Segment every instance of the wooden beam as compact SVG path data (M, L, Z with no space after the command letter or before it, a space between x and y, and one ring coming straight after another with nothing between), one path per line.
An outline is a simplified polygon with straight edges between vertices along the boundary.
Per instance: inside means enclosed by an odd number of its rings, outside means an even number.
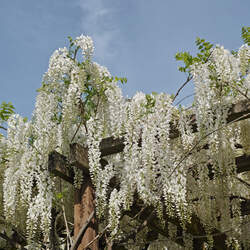
M60 178L72 184L74 183L74 172L71 167L70 169L69 166L69 160L65 156L61 154L56 151L52 151L49 155L48 169L51 173ZM71 145L70 146L70 150L71 154L70 156L71 160L70 162L70 166L74 166L82 170L83 172L84 177L89 178L89 169L87 153L87 149L79 144L75 143ZM101 159L100 163L104 168L108 163L105 159Z
M82 170L84 175L87 176L89 176L89 167L88 152L87 148L86 148L79 144L75 143L74 143L70 145L70 156L71 164L76 167Z
M103 139L100 144L101 156L104 156L117 153L122 152L124 148L124 139L123 137L114 139L113 137L110 137ZM250 118L250 101L246 100L244 100L234 104L233 104L230 110L228 115L227 122L233 122L241 117L243 118L239 120ZM170 134L170 139L172 139L177 138L180 134L180 133L176 127L172 126L171 125ZM190 116L192 131L197 133L197 129L196 118L194 114Z
M84 180L80 190L75 189L74 216L74 237L77 245L79 245L77 249L79 250L83 249L86 245L96 237L98 231L98 227L97 220L95 214L92 217L88 225L80 237L79 238L79 233L85 225L86 221L89 219L90 215L94 213L95 207L95 191L89 175L89 169L88 150L84 147L79 144L75 143L70 145L70 156L71 164L76 167L82 170L84 176ZM91 250L96 250L100 248L98 248L98 241L95 241L91 246Z
M241 211L242 215L249 215L250 213L250 200L244 200L246 201L242 201L241 204Z
M237 173L240 173L250 171L250 155L243 155L235 158L237 169Z
M48 168L50 172L51 172L57 176L73 184L73 176L74 176L73 172L68 166L66 157L55 151L53 151L49 156L49 164ZM71 155L73 160L71 165L73 165L77 167L82 170L85 176L89 176L89 172L88 171L89 167L88 162L88 158L86 157L87 151L87 149L80 145L75 143L70 146L71 150ZM237 167L237 173L240 173L250 171L250 156L244 155L235 158ZM102 158L101 163L103 166L107 164L107 162L103 159Z
M59 153L55 151L54 151L49 154L48 167L49 172L53 173L54 175L59 177L68 182L72 184L74 183L74 173L72 169L67 163L68 162L66 157Z
M67 166L65 158L61 155L55 151L49 155L49 170L56 175L72 183L72 171ZM101 156L104 156L117 153L122 152L124 148L124 137L114 139L113 137L109 137L102 140L100 144ZM85 174L88 174L88 158L82 155L86 155L86 149L78 144L75 143L70 146L71 158L72 163L83 170ZM247 99L236 104L234 104L230 110L228 118L228 122L234 121L244 115L245 115L244 119L250 118L250 103ZM238 173L250 171L250 167L248 163L249 160L249 156L241 156L236 158L236 163L238 167ZM191 123L193 131L194 132L198 131L197 130L195 115L191 115ZM175 138L179 136L179 131L172 127L170 134L170 138Z
M73 244L74 245L72 245L70 250L76 250L77 248L81 242L83 236L88 227L88 226L94 216L95 212L94 210L90 215L88 219L79 232Z
M110 137L103 139L100 144L101 156L111 155L112 154L119 153L123 151L125 145L124 144L124 139L123 137L114 139L113 137Z

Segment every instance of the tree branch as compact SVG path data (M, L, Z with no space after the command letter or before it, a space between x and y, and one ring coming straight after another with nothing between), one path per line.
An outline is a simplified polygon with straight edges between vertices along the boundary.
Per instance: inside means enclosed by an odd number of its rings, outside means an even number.
M250 188L250 183L249 183L242 179L237 176L235 176L235 178L249 188Z
M180 104L181 102L190 97L194 96L194 92L193 94L188 95L184 97L179 101L175 104L176 106Z
M0 233L0 237L7 241L10 245L11 244L12 247L16 247L16 245L12 239L8 237L5 233Z
M71 238L70 234L67 220L65 212L65 208L63 204L63 198L62 200L62 205L61 205L63 213L63 216L66 228L67 236L67 246L68 244L68 239L70 242L71 247L73 244L72 238Z
M95 241L101 237L102 237L102 236L107 229L108 229L109 225L108 225L101 231L103 232L101 232L91 241L82 249L84 250L89 249L87 248L95 242Z
M6 131L7 131L7 128L4 127L0 125L0 129L2 129Z
M175 95L172 101L172 103L173 103L179 94L180 92L187 84L193 77L193 76L189 74L186 80L178 90Z

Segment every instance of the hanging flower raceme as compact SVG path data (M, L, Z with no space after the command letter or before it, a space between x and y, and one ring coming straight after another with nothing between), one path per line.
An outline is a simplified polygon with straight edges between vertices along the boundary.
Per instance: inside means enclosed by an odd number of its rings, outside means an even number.
M74 61L70 58L69 57L69 53L68 49L64 47L59 49L54 52L50 59L49 66L49 68L47 72L44 76L44 81L48 83L55 84L61 81L63 81L63 79L71 70L74 66L75 65Z
M94 47L92 39L88 36L84 36L82 35L78 37L77 37L75 41L76 46L79 46L81 48L83 56L87 58L86 59L90 60L92 56L94 51Z
M163 205L168 216L178 217L183 227L189 222L191 213L196 213L208 231L213 224L226 230L230 225L236 225L240 220L237 201L233 202L235 217L231 220L229 215L232 204L230 197L238 192L235 187L236 166L234 160L234 143L236 133L238 141L245 137L242 144L245 151L249 143L244 135L249 135L248 120L241 127L227 126L227 116L234 99L235 91L240 90L242 98L249 94L250 79L249 74L249 46L243 45L236 56L222 47L216 46L207 61L198 62L190 67L195 85L195 102L191 112L187 110L175 108L169 95L163 93L146 95L140 92L130 99L125 99L117 82L111 75L106 68L92 61L94 48L91 38L82 35L71 41L69 49L64 48L55 51L50 59L49 68L44 77L44 83L38 94L32 120L28 122L16 115L10 118L8 124L8 136L6 141L0 142L0 151L2 144L7 145L6 154L8 162L6 166L4 186L4 203L6 217L14 222L14 214L21 203L27 217L27 232L31 250L40 229L46 238L49 234L53 192L53 179L47 169L49 152L56 150L70 159L70 143L77 142L88 148L89 166L90 175L96 192L96 208L99 217L106 217L112 237L116 237L119 232L119 223L124 210L129 210L135 201L135 197L145 204L156 208L158 217L163 218ZM100 143L104 137L124 138L124 149L122 153L105 157L105 166L101 165ZM79 189L84 181L81 170L75 168L74 186ZM198 133L194 133L190 118L192 112L195 112ZM173 129L174 125L178 128L179 138L173 138ZM78 60L77 53L81 49L83 59ZM110 181L115 179L115 183L111 188ZM215 209L218 216L213 215ZM223 216L222 209L226 210ZM177 116L179 121L174 120ZM221 220L217 221L219 215Z

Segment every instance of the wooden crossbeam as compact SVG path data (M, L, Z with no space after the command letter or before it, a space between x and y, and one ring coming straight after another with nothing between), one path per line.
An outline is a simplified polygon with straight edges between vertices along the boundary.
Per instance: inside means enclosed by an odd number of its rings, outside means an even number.
M238 119L241 120L245 119L250 118L250 101L246 100L244 100L232 105L228 115L227 122L232 122ZM117 153L122 152L124 148L124 139L123 137L114 139L113 137L108 137L110 138L106 138L101 141L100 146L101 156L104 156ZM180 136L180 132L173 126L171 126L170 133L170 139L172 139L176 138ZM190 116L190 120L191 122L190 124L193 132L197 132L197 127L195 115L194 114Z
M236 165L237 167L236 171L237 169L237 173L241 173L245 172L250 171L250 155L245 155L245 154L243 155L235 158Z
M55 151L53 151L49 156L49 166L48 168L50 172L59 177L72 184L73 184L74 177L74 173L73 172L68 166L66 157ZM77 167L82 170L85 177L89 177L89 167L85 158L86 157L82 157L81 153L83 149L86 150L79 144L73 144L71 148L72 148L72 152L74 152L72 155L74 156L73 161L70 165L73 165ZM237 169L237 173L241 173L245 172L250 171L250 155L243 155L235 158ZM103 165L106 165L105 160L102 160Z
M49 154L48 167L49 172L53 173L56 177L57 176L70 183L73 184L74 180L74 173L71 167L70 167L68 163L68 159L64 156L56 151L54 151Z
M84 147L79 144L75 143L74 143L70 145L70 156L71 164L76 167L82 170L84 175L87 176L89 176L89 165L88 154L88 150Z

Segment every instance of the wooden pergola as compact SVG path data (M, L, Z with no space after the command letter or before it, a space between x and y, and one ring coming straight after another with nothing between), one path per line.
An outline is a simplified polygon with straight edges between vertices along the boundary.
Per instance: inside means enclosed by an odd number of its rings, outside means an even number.
M80 189L74 191L74 243L70 250L76 249L80 250L85 249L91 249L95 250L100 249L98 245L98 241L100 234L98 236L98 222L95 215L95 190L92 184L89 173L88 150L79 144L74 143L70 145L70 164L82 170L85 180ZM149 237L151 241L157 238L158 233L164 236L169 237L167 228L163 228L157 217L154 213L154 208L150 206L142 206L141 202L134 198L134 203L127 215L131 217L135 217L141 224L148 227L152 233ZM49 156L49 162L48 167L50 172L68 182L73 184L74 176L72 169L69 166L69 159L53 150ZM187 232L194 236L194 249L202 249L203 245L206 240L206 234L201 222L194 214L190 222L187 226ZM245 100L231 106L227 122L230 123L245 119L250 118L250 100ZM102 140L100 144L101 157L117 153L122 152L124 148L124 138L115 139L110 137ZM214 242L214 250L228 249L225 244L226 234L214 228L213 234ZM237 173L250 171L250 155L241 155L235 159L237 167ZM243 215L250 214L250 200L245 199L241 204L241 211ZM177 227L179 236L183 235L179 220L165 217L164 220L173 222ZM179 137L179 131L172 125L169 138L173 139ZM190 115L193 133L197 131L197 127L195 115ZM176 237L176 243L183 245L183 241L182 237ZM109 246L109 249L123 249L117 245ZM103 168L107 163L103 158L101 161ZM115 186L115 180L111 180L110 186Z

